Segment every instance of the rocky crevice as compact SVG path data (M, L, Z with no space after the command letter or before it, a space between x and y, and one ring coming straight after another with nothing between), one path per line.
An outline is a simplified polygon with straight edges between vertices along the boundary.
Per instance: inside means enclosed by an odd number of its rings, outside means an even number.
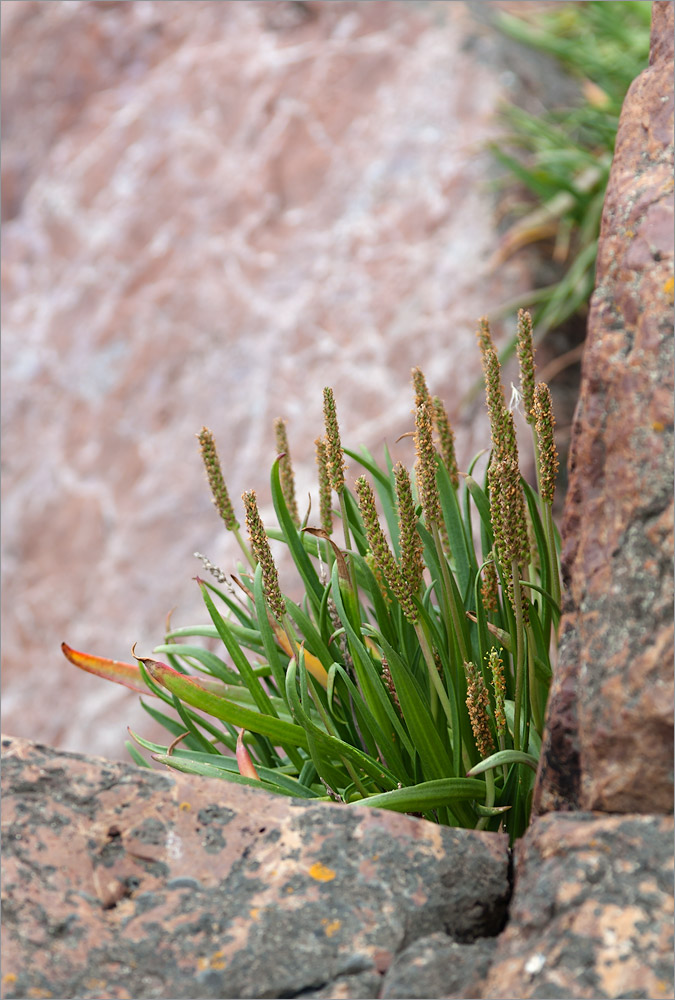
M661 612L672 605L672 504L663 501L672 484L673 296L672 198L673 2L653 3L652 60L626 98L606 202L581 389L571 449L570 482L563 523L565 599L560 660L551 696L532 826L510 857L506 837L440 828L420 820L361 807L307 806L217 782L163 774L59 751L21 739L3 737L3 997L96 998L206 997L445 998L673 998L672 941L672 625Z

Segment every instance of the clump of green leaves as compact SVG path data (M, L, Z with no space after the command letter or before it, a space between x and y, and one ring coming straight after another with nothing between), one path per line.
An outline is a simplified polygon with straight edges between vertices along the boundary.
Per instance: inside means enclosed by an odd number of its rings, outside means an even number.
M342 447L334 393L324 389L325 432L316 442L321 504L315 525L299 521L285 427L277 421L276 440L284 449L272 466L271 490L278 526L264 528L254 491L242 494L248 542L244 539L225 485L212 435L204 428L198 437L216 508L243 548L244 562L231 578L201 557L216 582L198 579L210 623L170 629L152 657L137 657L137 664L122 664L63 648L75 665L155 696L172 714L144 699L143 706L173 737L163 746L132 733L131 757L148 767L139 747L166 766L307 799L358 803L417 814L446 825L507 830L513 840L527 827L559 619L560 588L556 536L551 514L557 462L547 386L536 385L531 320L522 312L518 321L522 401L535 438L539 485L531 486L520 475L513 414L506 405L497 355L485 320L477 334L483 358L492 439L486 474L476 479L478 455L464 473L458 470L452 430L442 400L430 395L422 371L413 371L415 464L412 472L385 453L381 464L365 449L355 452ZM269 539L285 543L304 593L298 603L282 592ZM194 642L200 636L221 641L219 654ZM353 490L347 485L346 458L358 468Z
M502 312L510 312L519 304L531 305L539 338L585 308L593 290L600 222L622 104L630 84L647 65L649 54L651 3L588 0L590 2L557 4L515 16L498 11L494 24L518 42L551 55L578 84L578 101L571 107L552 107L533 115L514 105L503 109L507 131L491 148L497 160L506 168L505 185L513 192L514 182L529 193L516 210L520 216L506 234L498 258L503 259L527 243L543 240L553 241L552 256L562 275L558 281L525 296L521 303L507 303Z

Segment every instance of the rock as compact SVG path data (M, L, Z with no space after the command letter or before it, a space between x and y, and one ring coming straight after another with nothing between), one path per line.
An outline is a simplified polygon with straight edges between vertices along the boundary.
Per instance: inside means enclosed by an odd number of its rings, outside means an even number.
M510 894L508 843L506 836L446 828L390 812L288 799L210 779L172 774L66 753L18 739L3 738L3 973L5 998L39 996L132 998L159 997L281 997L298 995L377 997L386 971L399 954L420 939L441 931L444 939L465 942L500 933Z
M623 108L604 211L579 402L571 442L569 488L562 527L565 600L559 660L549 704L547 731L535 802L537 811L576 809L615 812L670 812L673 801L673 322L673 3L655 2L650 65L633 83Z
M507 928L498 940L494 961L477 997L492 998L644 998L673 998L673 817L631 815L610 817L580 813L553 813L535 821L524 839L517 845L515 863L516 877Z
M153 738L136 696L74 671L60 655L60 643L125 661L135 640L145 653L162 640L166 613L175 606L174 625L202 623L207 615L192 578L199 569L195 549L234 573L238 554L211 506L194 434L205 424L214 431L232 497L255 487L270 524L269 468L275 455L273 418L286 417L302 506L311 491L317 511L314 440L322 431L322 388L334 386L344 443L381 453L384 440L409 465L415 457L410 439L395 440L412 426L410 368L420 364L456 422L458 452L464 467L490 439L483 403L459 415L460 400L481 372L474 334L477 317L530 288L528 261L513 260L492 275L488 265L497 240L489 189L491 157L482 144L497 133L493 114L508 87L491 57L490 38L471 20L471 7L456 3L412 4L349 3L83 2L3 4L3 444L3 593L9 615L3 632L3 729L71 750L123 757L127 724ZM281 585L293 594L295 575L282 570Z
M494 957L498 938L481 938L469 943L460 943L441 933L436 933L416 941L398 955L386 973L379 996L384 1000L409 1000L412 996L419 1000L444 996L461 997L472 997L476 995L476 984L486 973Z

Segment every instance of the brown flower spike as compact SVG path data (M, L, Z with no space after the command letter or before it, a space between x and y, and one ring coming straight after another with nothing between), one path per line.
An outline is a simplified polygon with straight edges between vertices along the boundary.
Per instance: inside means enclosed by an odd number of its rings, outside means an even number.
M283 456L280 460L279 466L281 490L291 517L297 528L300 524L300 520L295 495L295 483L285 421L281 418L277 418L274 423L277 454Z
M212 432L204 426L197 436L200 443L202 457L214 503L228 530L233 531L239 529L239 524L234 513L222 472L218 457L214 438Z
M280 590L277 571L263 524L259 514L255 491L251 490L243 493L242 497L246 513L246 524L253 553L262 570L263 584L264 593L269 607L277 620L281 621L286 611L286 604Z

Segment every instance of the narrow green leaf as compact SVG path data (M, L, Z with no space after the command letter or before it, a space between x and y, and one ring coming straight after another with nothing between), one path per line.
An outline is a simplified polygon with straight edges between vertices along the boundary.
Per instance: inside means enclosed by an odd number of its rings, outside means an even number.
M325 754L328 758L337 759L345 758L357 767L376 780L379 785L385 784L395 788L397 784L396 776L391 773L388 768L368 755L341 740L331 736L324 731L315 726L302 707L296 688L296 661L291 661L288 668L286 681L288 696L296 717L307 732L312 734L317 747L321 750L321 758Z
M257 706L261 713L271 715L276 715L276 711L267 693L261 685L260 680L253 671L236 639L232 634L229 624L222 617L216 608L206 587L201 583L202 595L209 613L221 639L226 647L241 677L255 700Z
M494 543L490 513L489 501L485 492L474 478L467 474L464 478L465 485L470 494L479 513L480 519L486 530L489 542L488 549L491 549Z
M210 651L197 646L178 643L168 643L155 646L152 653L157 654L164 653L185 659L189 662L190 666L194 666L193 659L203 666L204 672L221 680L225 683L231 685L242 685L243 681L240 675L229 667L218 657Z
M125 747L135 764L142 767L151 769L151 765L148 762L130 741L125 741Z
M536 772L538 765L538 759L530 754L522 751L510 750L499 751L475 765L471 769L468 773L468 776L474 776L503 765L518 764L525 764Z
M379 674L374 666L369 652L361 635L361 629L370 631L369 626L359 625L358 632L352 625L342 599L336 568L334 566L332 584L332 592L338 614L346 629L351 653L357 678L365 699L380 728L384 733L392 730L408 752L413 753L409 738L384 688Z
M437 732L436 724L430 713L427 698L397 652L381 635L375 633L382 645L400 702L404 719L413 744L421 762L424 777L428 779L448 778L453 772L452 762Z
M457 802L484 799L486 790L484 782L467 778L445 778L427 781L416 785L402 788L371 796L363 800L358 804L402 812L426 812L442 806L454 806Z
M278 691L280 696L285 700L285 666L282 662L275 633L270 623L268 610L264 597L262 578L262 567L258 565L255 572L253 589L258 625L267 660Z
M448 536L451 557L457 577L458 587L464 596L468 593L471 579L475 571L476 562L472 547L467 540L455 489L451 482L446 468L439 459L437 467L437 480L443 517Z
M175 754L167 755L158 754L152 757L157 762L184 773L226 780L233 783L288 796L306 799L314 799L318 797L312 792L296 783L297 787L291 790L284 784L277 781L258 780L242 776L238 771L229 770L215 764L188 760Z
M240 728L243 728L267 737L276 745L287 743L308 750L306 734L300 726L286 722L271 715L264 714L241 707L228 700L201 689L189 679L175 673L155 660L152 670L152 676L183 701L206 713Z

